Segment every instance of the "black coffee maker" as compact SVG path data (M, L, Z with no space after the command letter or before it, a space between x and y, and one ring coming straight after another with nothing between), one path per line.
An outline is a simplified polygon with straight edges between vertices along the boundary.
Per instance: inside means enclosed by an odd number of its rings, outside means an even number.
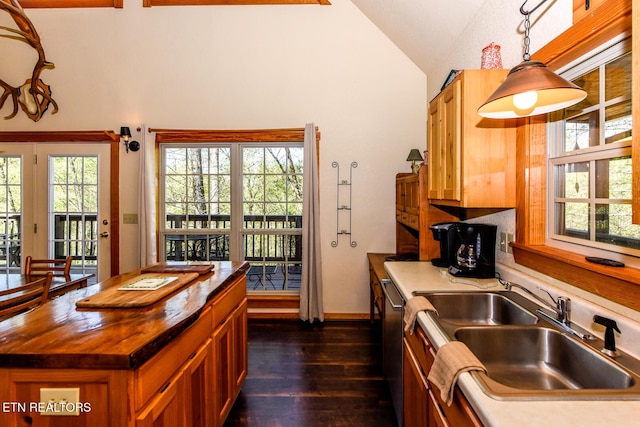
M436 240L440 241L440 258L431 260L433 265L443 267L448 267L451 275L461 277L486 278L495 278L495 250L497 226L488 224L476 224L460 222L444 223L435 224L430 227Z
M439 242L440 250L440 258L432 258L431 262L434 266L441 267L448 267L453 265L455 252L454 245L457 249L457 239L456 241L457 233L452 231L458 223L456 222L444 222L440 223L434 224L429 227L432 231L434 239Z

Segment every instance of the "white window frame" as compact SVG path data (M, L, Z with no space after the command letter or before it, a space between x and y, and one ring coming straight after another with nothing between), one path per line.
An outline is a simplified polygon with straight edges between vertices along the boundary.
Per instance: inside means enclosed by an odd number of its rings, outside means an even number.
M160 202L159 227L160 259L166 261L165 237L169 235L207 235L216 234L229 236L229 259L234 260L244 259L243 248L243 240L245 235L303 235L303 229L248 229L244 226L243 197L243 181L244 177L242 152L244 148L258 147L262 148L287 146L304 148L304 141L235 142L231 143L209 142L201 142L195 141L191 143L178 143L164 142L159 144L160 153L160 165L159 198ZM164 182L166 166L165 148L191 148L196 146L203 147L228 148L230 152L231 211L230 215L231 227L223 229L172 229L166 227L166 213L165 208L166 198ZM288 268L283 271L284 279L288 284ZM285 265L289 266L289 260L284 260ZM298 293L299 288L291 292ZM287 288L283 292L290 292Z
M607 244L590 240L579 239L555 234L555 218L554 211L556 198L555 193L555 165L578 162L591 162L592 168L597 160L631 155L631 141L614 143L581 149L567 153L563 152L562 146L564 142L564 126L559 114L550 114L547 126L548 143L547 148L547 207L546 212L547 218L546 245L590 256L596 256L619 260L631 266L640 267L640 251L625 247ZM611 40L595 50L558 70L557 73L566 79L571 80L591 71L600 65L614 60L631 49L631 40L629 36L622 35ZM599 102L600 116L600 140L604 137L605 126L604 109ZM590 187L594 189L595 173L592 173ZM585 202L593 203L597 200L590 196ZM595 220L592 214L590 219L592 227ZM602 94L604 81L600 80Z

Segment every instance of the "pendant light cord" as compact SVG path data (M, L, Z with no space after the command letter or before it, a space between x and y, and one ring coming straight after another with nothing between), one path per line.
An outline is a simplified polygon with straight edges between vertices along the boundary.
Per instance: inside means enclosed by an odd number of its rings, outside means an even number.
M525 32L524 35L524 52L523 57L524 61L530 61L530 55L529 51L530 45L530 39L529 35L530 31L530 25L531 27L529 15L533 12L537 10L537 9L548 0L543 0L536 6L532 9L527 11L524 8L528 0L525 0L520 9L520 13L525 16L524 27Z

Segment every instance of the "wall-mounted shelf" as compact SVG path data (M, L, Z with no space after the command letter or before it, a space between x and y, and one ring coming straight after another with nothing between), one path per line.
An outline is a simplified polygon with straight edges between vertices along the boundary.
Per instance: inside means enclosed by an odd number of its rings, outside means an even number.
M336 169L336 180L337 184L336 201L336 239L330 243L333 248L338 246L340 236L348 236L350 247L357 247L357 242L352 239L352 198L353 170L359 165L355 161L350 164L349 175L349 179L341 179L339 163L334 161L331 166Z

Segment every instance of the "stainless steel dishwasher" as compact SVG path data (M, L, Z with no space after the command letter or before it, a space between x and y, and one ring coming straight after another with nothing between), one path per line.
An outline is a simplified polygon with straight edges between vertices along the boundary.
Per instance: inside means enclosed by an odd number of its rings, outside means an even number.
M386 279L381 281L381 285L385 298L385 310L383 324L383 363L384 373L390 389L391 397L399 427L403 427L403 305L404 301L395 285L391 280Z

